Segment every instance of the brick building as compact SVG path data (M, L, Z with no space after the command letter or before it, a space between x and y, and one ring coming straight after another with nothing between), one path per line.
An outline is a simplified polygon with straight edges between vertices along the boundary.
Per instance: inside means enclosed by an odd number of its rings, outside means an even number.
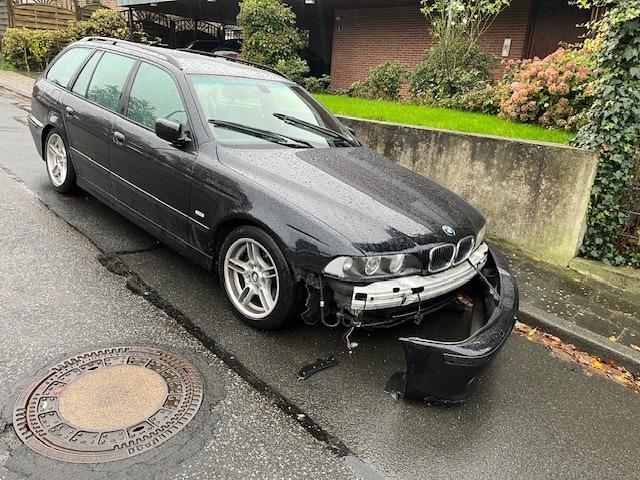
M334 88L345 88L353 82L364 78L368 69L388 60L398 60L412 68L418 63L431 42L428 32L428 23L420 11L420 0L286 0L296 14L300 28L309 31L310 47L329 66ZM575 26L589 21L591 12L569 4L569 0L512 0L511 5L501 13L479 42L482 49L508 59L542 57L555 50L560 42L575 43L586 30ZM228 24L234 24L238 10L238 0L155 0L117 0L118 6ZM195 30L193 39L201 35Z
M428 33L428 23L420 11L419 0L405 5L361 8L335 9L331 62L332 87L345 88L354 81L363 79L368 69L388 60L398 60L412 68L420 61L425 50L431 45L432 41ZM575 25L586 23L590 18L590 12L568 4L567 0L512 0L511 5L499 15L489 29L479 40L479 46L484 50L507 59L543 57L555 50L560 42L575 43L586 30ZM379 3L395 4L403 2L388 1Z

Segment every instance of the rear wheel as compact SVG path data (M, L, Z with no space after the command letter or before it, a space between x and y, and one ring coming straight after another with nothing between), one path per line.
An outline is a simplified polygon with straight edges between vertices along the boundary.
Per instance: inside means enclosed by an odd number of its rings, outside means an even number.
M231 231L224 241L219 256L219 273L221 282L230 301L236 312L245 323L255 328L266 330L278 329L294 317L298 310L300 286L295 283L288 265L280 249L273 239L263 231L253 226L242 226Z
M50 180L56 191L63 193L67 193L75 186L76 180L76 173L68 154L68 150L67 145L61 133L57 129L52 129L49 133L45 142L44 153L47 171Z

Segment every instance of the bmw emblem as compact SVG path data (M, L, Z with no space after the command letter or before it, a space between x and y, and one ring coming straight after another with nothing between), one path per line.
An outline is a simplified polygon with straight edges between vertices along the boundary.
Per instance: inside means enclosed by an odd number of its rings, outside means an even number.
M443 225L442 228L445 234L452 237L456 235L455 229L452 227L448 225Z

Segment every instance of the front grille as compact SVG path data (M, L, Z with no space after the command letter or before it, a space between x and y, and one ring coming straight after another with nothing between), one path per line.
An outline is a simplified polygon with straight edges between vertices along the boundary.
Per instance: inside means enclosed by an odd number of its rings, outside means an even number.
M435 247L429 252L429 265L428 270L432 273L444 270L450 267L453 263L456 252L456 246L452 244L446 244Z
M457 251L453 265L457 265L465 261L469 256L473 250L475 241L473 236L467 236L459 241L457 245Z

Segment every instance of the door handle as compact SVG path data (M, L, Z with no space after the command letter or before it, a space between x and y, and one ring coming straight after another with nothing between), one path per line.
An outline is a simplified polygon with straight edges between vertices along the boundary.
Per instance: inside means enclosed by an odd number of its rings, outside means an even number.
M75 115L75 111L72 107L68 106L67 105L64 109L66 114L71 117Z
M113 140L116 144L121 146L124 145L126 139L124 134L120 133L122 132L115 131L113 134Z

